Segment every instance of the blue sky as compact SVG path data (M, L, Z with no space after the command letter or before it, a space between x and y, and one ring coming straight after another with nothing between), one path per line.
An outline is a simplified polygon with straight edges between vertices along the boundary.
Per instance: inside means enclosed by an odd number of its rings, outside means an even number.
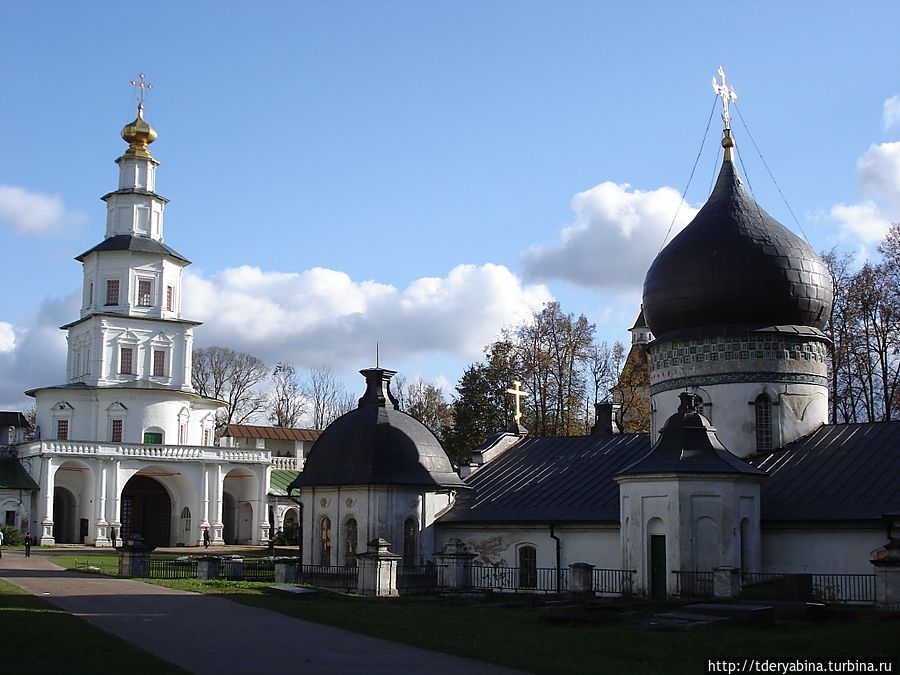
M222 344L304 368L328 364L359 390L354 371L372 364L377 340L384 365L451 386L497 332L552 297L596 323L600 338L624 341L637 311L644 272L661 245L697 156L715 98L709 82L721 63L738 95L737 107L807 237L817 250L838 246L861 257L875 249L886 223L900 219L900 113L896 2L505 2L157 2L126 11L113 2L32 2L1 0L0 34L0 229L4 244L4 290L0 304L0 408L27 406L22 390L63 381L65 340L58 326L76 317L82 270L73 257L102 240L106 210L98 198L116 187L121 127L134 117L136 97L128 82L143 70L154 87L146 100L146 117L160 134L151 151L161 162L157 190L167 199L165 242L192 260L184 313L206 324L197 330L197 345ZM734 125L742 171L761 205L792 230L799 231L740 119ZM703 203L718 165L719 116L716 112L676 229Z

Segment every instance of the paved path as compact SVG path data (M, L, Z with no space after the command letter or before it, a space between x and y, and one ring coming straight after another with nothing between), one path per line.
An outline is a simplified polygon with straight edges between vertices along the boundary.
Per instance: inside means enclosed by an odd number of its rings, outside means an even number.
M67 572L51 562L52 558L35 551L29 559L20 551L4 550L0 565L0 577L142 648L195 673L215 675L269 672L294 673L373 673L496 674L516 672L469 660L385 641L247 606L217 597L170 589L137 581Z

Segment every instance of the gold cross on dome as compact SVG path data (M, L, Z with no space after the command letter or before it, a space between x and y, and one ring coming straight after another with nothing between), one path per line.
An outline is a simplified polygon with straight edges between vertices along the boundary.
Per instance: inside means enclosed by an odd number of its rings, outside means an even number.
M736 100L737 96L733 89L727 85L726 75L722 66L719 66L717 73L722 79L721 83L718 82L715 76L712 79L712 86L717 95L722 98L723 106L723 111L722 118L726 129L731 130L731 119L729 109L729 103Z
M152 84L144 81L145 75L142 71L139 75L139 80L131 80L130 84L138 88L139 96L139 105L141 108L143 104L144 90L147 89L147 90L152 89Z
M514 381L514 388L508 389L505 391L515 397L516 412L514 418L517 425L520 421L522 416L521 407L521 399L528 396L528 395L525 391L521 389L521 382L517 381Z

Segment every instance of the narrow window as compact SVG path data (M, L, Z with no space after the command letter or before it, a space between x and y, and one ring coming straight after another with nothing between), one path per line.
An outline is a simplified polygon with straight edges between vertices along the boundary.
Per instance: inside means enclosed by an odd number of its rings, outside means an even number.
M122 347L120 351L120 365L119 372L122 374L134 374L133 367L133 349L128 347Z
M153 376L160 377L165 376L165 351L161 350L153 350L153 361L152 368Z
M138 282L138 305L144 307L148 307L152 306L152 284L151 280L141 279Z
M209 446L210 444L210 430L208 429L204 429L203 432L203 445L205 446Z
M320 520L320 565L325 566L330 566L331 560L331 520L326 516Z
M167 311L174 311L174 287L170 285L171 286L167 286L166 293L166 307Z
M408 518L404 524L404 532L403 555L402 563L404 567L414 567L417 561L418 545L417 538L418 530L417 521L413 518Z
M119 304L119 279L111 279L106 282L106 304L107 306Z
M358 530L357 521L351 517L346 521L345 532L345 566L356 566L357 546Z
M756 430L756 441L757 451L767 451L772 449L771 402L767 394L761 394L755 400Z
M92 281L89 285L88 303L88 307L93 305L94 291L94 284Z
M123 426L123 420L119 419L114 419L116 420L112 420L111 427L111 441L116 443L122 442Z
M184 533L189 534L191 530L191 512L189 507L185 506L182 510L181 515L181 519L184 526Z
M186 441L187 429L185 424L179 425L178 438L178 443L183 445Z
M57 420L57 439L62 440L67 440L69 433L69 421L66 419Z
M528 589L533 589L537 587L537 573L536 550L534 546L527 545L519 547L518 552L519 582L519 588Z
M5 525L9 527L15 527L15 521L16 511L12 510L5 510Z

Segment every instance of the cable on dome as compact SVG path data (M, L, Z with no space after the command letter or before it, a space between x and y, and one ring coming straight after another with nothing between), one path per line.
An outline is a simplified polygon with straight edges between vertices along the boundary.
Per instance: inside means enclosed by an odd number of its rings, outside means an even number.
M685 201L686 193L690 186L707 138L714 112L715 112L718 95L713 98L713 103L701 143L686 186L681 196L681 199L662 243L659 249L658 253L662 251L674 226L681 207Z
M812 245L802 226L796 216L791 206L786 198L754 139L748 125L744 119L738 106L734 105L743 126L747 133L771 179L788 210L792 217L794 222L808 244ZM745 176L747 176L746 169L744 169ZM748 178L748 188L749 186L749 176Z

